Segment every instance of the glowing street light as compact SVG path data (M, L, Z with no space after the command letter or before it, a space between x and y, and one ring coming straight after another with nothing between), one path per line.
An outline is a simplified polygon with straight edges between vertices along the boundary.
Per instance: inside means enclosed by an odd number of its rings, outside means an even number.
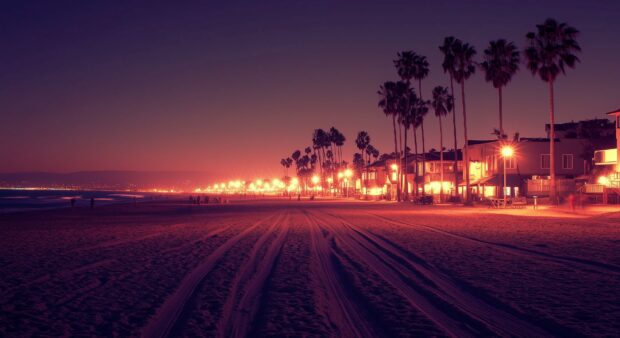
M353 175L353 173L351 169L346 169L344 172L344 177L346 193L346 197L348 197L349 187L349 181L350 179Z
M507 182L506 163L508 158L511 158L514 154L514 150L511 146L507 145L506 145L501 148L501 153L503 157L503 165L504 179L503 190L504 204L504 208L506 208L507 202L507 196L506 192Z
M311 180L314 185L317 185L318 184L320 180L318 176L317 175L313 175L315 176L312 176Z

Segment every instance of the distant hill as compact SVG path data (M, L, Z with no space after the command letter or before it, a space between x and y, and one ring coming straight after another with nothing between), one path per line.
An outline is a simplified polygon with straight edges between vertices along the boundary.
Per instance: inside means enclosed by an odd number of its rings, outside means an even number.
M7 173L0 173L0 186L7 187L68 187L66 186L100 189L149 189L158 188L186 190L206 185L213 180L213 176L205 172L177 171L79 171L81 172L63 173L37 172Z

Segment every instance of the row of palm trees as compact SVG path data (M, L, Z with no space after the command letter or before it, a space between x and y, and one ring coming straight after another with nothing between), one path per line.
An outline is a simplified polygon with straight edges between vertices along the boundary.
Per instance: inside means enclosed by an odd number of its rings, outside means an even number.
M281 159L280 163L283 167L285 171L285 178L289 177L288 170L294 163L296 168L296 175L302 179L306 185L309 178L318 171L321 178L322 183L327 176L333 177L335 172L342 167L347 165L343 158L343 153L342 149L347 138L336 127L332 127L327 131L319 128L314 130L312 138L312 145L304 148L303 155L301 150L296 150L288 157Z
M566 68L574 68L579 59L575 54L581 50L576 38L579 33L575 28L552 19L548 19L536 26L537 30L526 34L527 46L520 52L515 44L504 39L492 40L484 51L482 62L475 61L475 57L477 53L475 47L454 37L446 37L439 49L443 55L442 69L449 76L450 93L446 87L438 86L432 89L432 101L424 101L422 97L422 81L429 75L429 64L427 58L412 51L399 52L394 63L400 80L383 82L378 92L380 97L378 105L386 116L391 117L394 137L394 153L407 164L407 154L408 130L412 128L416 163L415 168L416 186L418 173L417 157L417 129L421 129L422 153L426 153L425 144L424 119L428 111L428 106L432 107L439 122L441 179L443 183L443 130L442 119L454 111L452 120L455 152L454 161L454 193L458 185L456 148L458 149L456 117L454 102L454 81L460 86L460 93L463 122L463 163L469 164L465 83L479 68L484 72L486 81L492 84L498 91L499 103L499 121L498 138L505 139L502 105L503 90L519 69L522 54L528 69L534 76L538 75L541 80L548 83L550 102L550 194L553 201L557 195L555 177L554 124L555 117L554 100L554 83L558 75L565 74ZM396 193L399 201L403 198L408 199L408 190L406 177L408 169L406 165L404 176L399 165ZM469 201L470 182L468 165L464 165L465 200ZM422 175L425 175L425 156L422 156ZM412 84L412 80L417 80L417 92ZM405 195L401 196L403 182L405 186Z

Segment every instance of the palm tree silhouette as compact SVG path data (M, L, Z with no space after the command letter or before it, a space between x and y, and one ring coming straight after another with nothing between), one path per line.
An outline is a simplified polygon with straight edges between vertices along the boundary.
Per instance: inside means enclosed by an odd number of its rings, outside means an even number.
M357 147L357 148L361 151L362 157L365 152L366 148L370 145L370 138L369 134L365 131L362 131L358 132L357 137L355 142ZM368 162L369 163L370 162L370 158L369 157ZM363 156L364 161L366 162Z
M542 81L547 82L549 87L550 105L550 128L549 132L550 146L550 199L555 202L557 197L557 190L555 172L554 122L555 118L554 103L554 83L557 77L560 73L565 74L566 67L574 68L579 59L575 54L581 50L581 49L576 39L579 34L578 30L570 26L566 23L558 23L556 20L549 18L542 24L537 25L537 31L527 33L526 37L529 45L524 51L527 67L531 71L534 76L538 75Z
M420 59L421 57L412 51L397 52L397 59L393 61L399 76L409 87L412 79L419 75ZM408 174L407 133L409 127L414 127L414 119L412 110L412 106L417 101L417 97L413 91L413 96L403 101L408 105L402 109L399 119L400 124L404 127L404 134L405 134L403 150L404 148L405 175L405 198L408 199L408 183L407 178ZM414 172L415 180L416 194L417 196L417 145L416 147L416 156L415 160L416 168ZM426 74L428 74L428 62L427 64ZM414 130L414 137L416 136L415 129ZM417 137L414 141L417 143Z
M342 155L342 145L343 147L345 140L346 142L346 137L336 128L331 126L330 130L329 135L330 142L336 147L336 152L337 164L339 168L342 164L343 160Z
M431 105L439 121L440 137L440 202L443 202L443 196L444 192L443 189L444 175L443 152L444 148L443 143L443 137L442 118L450 113L453 109L454 102L453 101L453 97L448 93L448 89L444 87L440 86L436 86L433 90L432 95L432 100ZM456 158L456 151L455 156Z
M444 39L443 45L438 48L444 55L444 59L442 63L442 67L445 73L449 74L450 81L451 95L454 99L455 97L453 81L454 83L455 59L454 52L456 40L454 37L450 36L445 38ZM457 194L458 192L458 160L455 155L453 164L454 182L454 193ZM453 133L454 145L455 153L458 148L457 134L456 113L456 107L453 107L454 109L452 116L453 118Z
M403 127L404 131L404 145L403 149L404 157L404 162L403 166L405 167L404 181L405 187L404 199L409 201L409 186L407 178L408 172L408 149L407 145L408 141L408 129L414 125L415 113L411 108L418 102L418 99L414 89L410 87L408 82L405 82L406 86L404 95L404 99L402 101L402 105L399 109L399 121Z
M485 80L492 83L494 88L498 89L499 101L499 133L500 139L504 138L503 120L502 111L502 90L511 80L513 76L518 70L520 61L518 48L511 42L507 42L504 38L499 40L491 41L488 47L484 51L484 61L480 65L481 69L485 72Z
M461 96L463 116L464 136L463 157L464 169L465 189L464 196L467 203L470 203L470 183L469 168L468 147L467 124L466 104L465 95L465 82L470 76L474 74L476 69L474 60L473 59L476 53L475 48L467 43L463 43L457 39L454 44L454 78L461 86Z
M366 163L365 158L365 154L366 150L370 144L370 137L366 131L362 131L358 132L357 137L355 141L357 147L360 151L360 155L364 164L361 169L365 172L364 168L365 168ZM364 177L364 185L366 188L367 184L367 175L363 175ZM368 155L368 164L370 164L370 155Z
M399 97L399 87L403 86L405 82L397 81L399 82L388 81L381 85L378 92L380 99L378 105L386 116L392 117L393 127L394 141L395 157L399 160L400 158L398 146L396 126L396 121L398 114L400 102L403 97ZM397 194L397 200L401 201L400 180L400 165L398 166L397 177L398 177L396 190Z
M280 163L285 169L285 177L288 177L288 170L292 164L293 162L293 161L289 156L288 158L282 159Z
M413 76L418 82L418 94L420 103L423 103L422 86L422 80L428 76L429 72L429 64L426 57L421 55L417 55L414 59L414 67ZM425 160L426 154L425 145L424 118L428 109L421 105L420 106L420 110L418 114L418 118L420 119L420 126L422 135L422 150L423 154L422 161L422 176L425 178L426 169L425 164ZM422 192L425 196L425 187L423 183L422 188Z

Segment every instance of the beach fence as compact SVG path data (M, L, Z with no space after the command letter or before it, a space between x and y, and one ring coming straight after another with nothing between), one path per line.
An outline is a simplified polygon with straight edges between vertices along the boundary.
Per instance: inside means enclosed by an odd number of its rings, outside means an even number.
M526 192L527 196L548 196L550 189L550 180L547 178L542 178L534 177L534 178L526 180ZM566 193L572 193L576 192L576 183L574 179L556 179L557 192L561 194Z

